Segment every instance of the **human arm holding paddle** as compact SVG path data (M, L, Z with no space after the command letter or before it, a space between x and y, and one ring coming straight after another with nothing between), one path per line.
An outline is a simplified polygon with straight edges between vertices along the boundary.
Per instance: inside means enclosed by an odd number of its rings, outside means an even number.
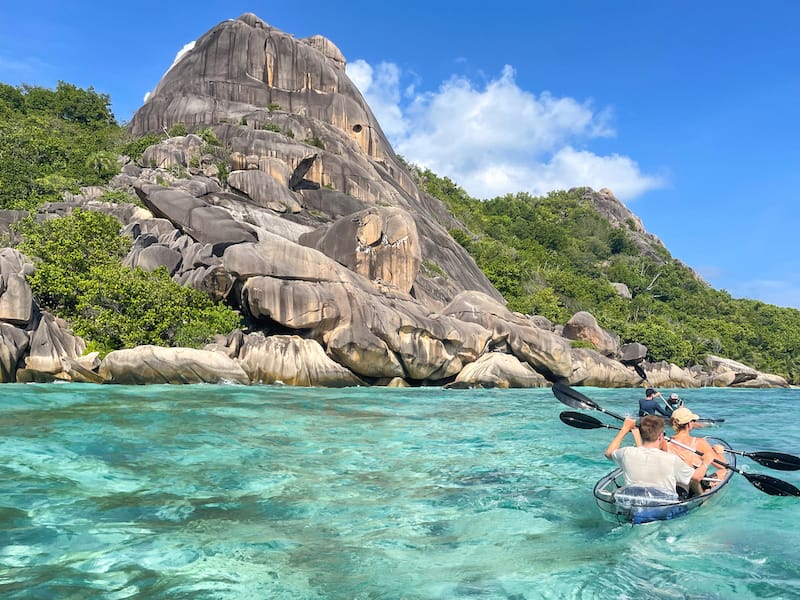
M639 399L639 416L652 415L657 413L665 417L669 417L670 413L662 407L656 399L661 397L661 393L652 388L647 388L644 399Z
M638 430L636 427L636 421L630 417L626 417L622 426L610 443L605 452L606 458L613 460L613 452L618 449L627 433L633 431L635 440L637 446L641 445L641 439L638 434Z

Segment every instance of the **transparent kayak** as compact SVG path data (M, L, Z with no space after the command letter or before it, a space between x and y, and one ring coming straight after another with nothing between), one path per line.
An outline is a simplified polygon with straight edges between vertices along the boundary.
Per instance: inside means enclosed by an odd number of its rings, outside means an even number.
M728 469L721 481L713 481L713 474L709 479L711 486L700 495L684 499L677 499L659 489L640 486L626 486L621 469L617 468L599 480L594 487L594 497L605 519L622 524L626 523L639 524L677 518L685 515L706 503L720 496L727 486L734 474L734 470ZM725 461L734 467L736 466L736 455L725 451ZM711 445L720 444L727 449L731 447L719 438L706 437Z

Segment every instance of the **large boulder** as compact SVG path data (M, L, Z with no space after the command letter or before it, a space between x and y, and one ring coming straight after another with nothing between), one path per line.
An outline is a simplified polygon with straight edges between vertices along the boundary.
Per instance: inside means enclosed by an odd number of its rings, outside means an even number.
M25 277L18 273L0 273L0 321L21 325L25 325L31 321L34 307L32 291Z
M392 207L373 207L338 220L328 227L300 236L300 243L314 247L346 267L370 280L376 280L407 293L411 291L421 264L421 250L416 225L410 214L401 209Z
M329 358L322 347L316 341L303 339L298 336L249 334L244 339L238 354L239 362L253 383L282 383L298 386L313 386L336 387L363 385L364 382L351 372Z
M169 220L176 228L202 244L212 244L215 255L220 256L226 247L245 242L254 242L258 239L252 228L233 219L226 210L211 205L182 190L165 188L157 185L145 184L136 188L136 193L155 216Z
M547 387L551 384L528 364L520 361L512 355L498 352L490 352L483 355L473 362L465 366L457 376L454 382L471 387L527 388Z
M237 362L221 353L211 351L186 348L168 348L148 345L129 349L112 351L102 360L99 369L99 375L110 383L127 384L181 384L204 383L228 383L249 384L249 377Z
M607 387L636 387L642 379L632 370L626 367L616 360L609 358L589 349L581 348L573 348L573 364L575 369L568 381L572 385Z
M716 387L727 387L731 386L753 388L789 387L788 382L782 377L772 374L762 373L740 362L730 359L709 354L706 358L706 363L710 372L707 384Z
M642 365L648 377L647 381L653 388L692 388L707 384L689 369L684 369L674 364L663 361Z
M37 325L30 335L30 345L29 352L25 359L25 366L28 370L52 374L59 374L69 370L63 359L78 359L86 350L85 342L79 337L72 334L64 320L43 311Z
M21 359L29 346L29 338L27 333L23 330L8 324L0 322L0 383L8 383L16 381L16 373Z
M24 326L31 322L33 317L34 307L32 291L25 277L34 271L33 263L29 258L12 248L0 248L0 321Z
M168 169L172 167L187 167L193 157L198 158L205 143L198 135L191 135L171 137L159 143L149 146L142 154L141 162L146 167Z
M511 352L519 359L526 362L538 372L552 381L561 380L567 381L571 378L574 368L572 361L572 349L569 342L555 334L537 327L526 317L510 311L502 304L492 297L477 291L467 291L461 293L443 309L442 313L463 321L478 324L492 332L492 346L507 344Z
M249 197L256 206L267 208L276 212L283 213L287 212L296 213L302 211L301 196L284 185L269 174L260 170L238 170L230 173L228 177L228 184L234 189L239 191Z
M250 277L266 275L283 279L316 282L347 282L354 283L361 280L353 273L318 251L276 236L272 236L257 243L245 243L232 246L225 251L222 257L222 263L225 270L243 281Z
M619 336L615 334L610 333L599 326L594 316L585 311L579 311L572 316L562 330L562 336L568 339L575 340L582 340L591 343L600 354L610 357L615 357L619 355Z
M275 325L303 332L321 343L333 359L362 377L377 378L405 377L420 381L438 381L455 376L464 365L474 360L485 350L490 334L485 328L443 315L437 315L406 294L377 289L367 280L316 250L276 238L253 244L242 244L228 248L223 257L223 267L240 280L239 304L248 316L267 329Z
M630 342L621 346L619 360L625 364L637 365L644 361L648 351L647 346L637 342Z
M247 314L258 321L276 323L283 327L306 332L322 343L332 358L362 377L375 378L403 377L420 381L438 381L455 376L464 366L478 357L485 349L492 334L482 327L442 315L432 315L413 299L399 296L388 297L371 288L368 283L333 281L299 282L288 281L278 276L253 276L242 286L241 303ZM320 272L326 272L324 265L320 265Z
M270 198L276 190L262 175L236 174L230 182L262 204L275 200L285 205L287 190L296 190L309 209L296 214L285 213L287 217L314 227L370 206L395 206L407 211L416 224L423 269L417 269L413 287L413 296L436 311L465 289L475 289L501 300L499 295L466 251L447 232L460 225L439 200L420 190L404 164L394 153L370 108L343 68L347 61L330 41L318 36L300 40L271 26L254 15L246 13L237 19L224 21L210 30L167 72L129 125L134 136L159 131L181 122L191 131L210 126L231 152L232 170L259 171L274 178L280 189L280 197ZM226 193L204 195L205 202L226 208L234 217L277 233L276 229L266 226L268 217L227 197ZM289 172L288 188L282 187ZM395 272L389 282L399 278Z

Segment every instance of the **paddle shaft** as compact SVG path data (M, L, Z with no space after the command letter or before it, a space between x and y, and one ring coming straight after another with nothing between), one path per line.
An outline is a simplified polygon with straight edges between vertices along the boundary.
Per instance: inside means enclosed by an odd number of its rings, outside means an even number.
M761 491L770 495L800 497L800 489L785 481L767 475L761 474L744 472L729 464L713 459L720 466L742 475L755 487ZM560 419L566 424L577 428L586 429L605 428L621 430L621 427L604 423L591 416L569 411L560 413ZM695 450L667 437L667 440L702 456L702 452ZM789 455L785 457L794 458Z

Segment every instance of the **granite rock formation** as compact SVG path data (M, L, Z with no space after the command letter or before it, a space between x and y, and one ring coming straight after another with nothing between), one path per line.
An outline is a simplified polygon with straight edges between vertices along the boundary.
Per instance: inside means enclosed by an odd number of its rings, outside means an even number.
M129 124L133 135L164 132L181 123L190 132L149 146L138 163L128 162L109 187L135 193L146 208L99 203L102 188L86 188L42 210L60 216L79 206L115 215L134 242L124 264L149 270L164 266L174 280L232 305L246 316L248 331L224 332L203 350L147 346L111 352L101 361L86 352L84 341L72 335L66 323L38 309L25 278L35 267L29 259L10 249L0 249L0 381L61 379L121 383L227 382L333 386L356 385L451 385L455 387L539 387L556 381L579 385L637 387L643 380L630 365L644 366L653 385L785 385L785 381L718 361L699 371L643 362L648 350L637 344L620 348L617 336L600 328L592 315L578 312L563 328L537 316L513 313L449 230L460 226L440 201L424 192L392 149L367 103L345 72L346 59L333 43L319 35L299 40L271 26L251 13L215 25L167 72ZM658 256L663 247L608 190L585 192L611 223L628 229L641 253ZM25 217L17 211L0 211L0 226Z

